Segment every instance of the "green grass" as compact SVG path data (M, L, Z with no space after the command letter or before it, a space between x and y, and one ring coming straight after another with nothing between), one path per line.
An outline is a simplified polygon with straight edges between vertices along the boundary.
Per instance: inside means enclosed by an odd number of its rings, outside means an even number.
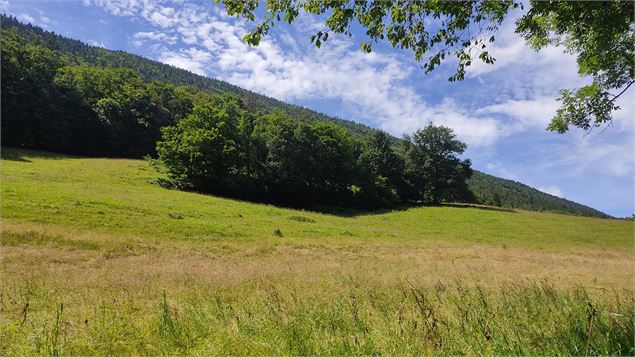
M633 354L633 222L531 212L449 207L423 207L375 214L333 215L288 209L165 189L152 183L159 176L145 161L135 160L77 158L34 151L3 149L0 171L1 186L2 248L0 299L0 355L218 354L223 355L328 355L427 354L580 355Z
M151 183L158 175L145 161L129 160L65 158L45 153L4 149L4 155L15 159L2 161L2 214L4 219L16 222L32 222L63 225L71 224L75 228L99 232L133 234L137 236L200 240L260 240L274 235L274 231L279 230L286 236L299 239L330 237L344 240L359 239L363 240L428 241L440 240L461 243L505 244L510 247L516 247L567 251L580 248L610 248L632 250L633 222L616 221L520 211L513 213L500 211L447 207L423 207L381 214L369 214L347 217L306 212L238 201L191 193L167 190Z

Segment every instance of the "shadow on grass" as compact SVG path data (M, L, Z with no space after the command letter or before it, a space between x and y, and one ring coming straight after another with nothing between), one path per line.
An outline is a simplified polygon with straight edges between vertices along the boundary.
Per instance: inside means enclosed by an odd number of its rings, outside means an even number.
M456 202L452 203L446 203L436 204L424 202L419 202L417 203L408 203L386 208L368 209L331 206L305 207L289 206L272 203L268 203L281 207L296 209L302 209L307 211L325 214L329 214L342 217L370 216L375 215L379 215L401 211L405 211L416 208L435 207L443 207L466 208L514 213L518 213L518 211L507 208L483 205L471 203L460 203Z
M472 208L484 210L497 211L505 212L518 213L516 210L508 208L491 206L475 204L471 203L442 203L440 206L460 208Z
M272 206L279 208L303 211L309 213L314 213L325 214L342 217L352 217L368 215L379 215L392 212L400 211L404 211L412 208L425 206L421 204L406 204L385 208L367 209L356 207L352 207L337 205L311 204L295 204L278 200L271 197L263 198L240 195L219 191L206 191L184 188L178 188L171 185L170 181L163 178L159 178L152 181L152 183L165 189L186 192L213 197L226 199L239 202Z
M514 213L518 213L518 211L507 208L482 205L470 203L440 203L442 204L424 203L418 203L402 204L402 205L390 208L372 209L367 210L359 209L335 208L329 208L318 210L317 211L321 213L333 214L338 216L349 217L373 215L378 215L400 211L404 211L415 208L430 207L443 207L466 208Z
M68 159L75 159L86 158L84 157L78 156L71 154L61 154L52 152L10 147L3 146L0 150L0 159L4 160L22 162L32 162L31 158L32 159L51 159L55 160Z
M238 196L223 192L212 192L192 190L186 190L170 187L167 182L159 179L153 183L166 189L189 192L198 194L227 199L240 202L273 206L280 208L290 209L304 211L310 213L326 214L341 217L346 217L351 218L359 216L367 216L380 215L417 208L430 207L446 207L469 208L496 211L518 213L515 210L506 208L474 204L470 203L445 203L437 204L421 202L402 204L384 208L370 208L366 209L357 207L351 207L336 205L299 205L282 202L274 199L260 199L252 197Z
M360 216L365 216L380 215L400 211L405 211L412 208L421 207L422 205L413 204L407 205L402 205L386 208L367 209L343 207L334 207L322 206L318 207L302 208L307 211L310 211L323 214L328 214L341 217L348 217L350 218ZM291 208L298 208L296 207L288 207Z
M3 147L0 150L0 159L4 160L22 162L30 162L32 161L25 158L24 157L24 150L19 150Z

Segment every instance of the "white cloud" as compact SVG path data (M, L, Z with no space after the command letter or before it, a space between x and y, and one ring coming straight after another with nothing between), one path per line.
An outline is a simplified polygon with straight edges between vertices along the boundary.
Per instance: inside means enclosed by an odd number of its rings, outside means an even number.
M96 40L91 39L86 42L89 44L89 45L99 47L106 48L105 44Z
M179 40L190 47L178 49L163 47L157 58L161 61L200 74L212 75L242 87L283 100L308 99L333 99L341 102L352 117L398 135L415 130L430 121L452 127L461 139L474 146L492 144L504 132L498 121L486 116L475 118L449 99L436 106L429 106L413 88L402 83L414 72L420 69L395 55L373 53L365 54L354 48L350 41L333 37L318 50L307 43L306 38L298 41L290 34L285 32L279 41L273 37L267 37L256 47L249 47L240 40L247 30L236 21L216 14L208 9L190 3L174 8L148 3L139 4L133 1L124 6L122 1L108 2L92 1L114 14L125 15L127 11L134 11L133 17L141 17L157 27L156 31L135 33L133 44L142 46L141 40L173 45ZM316 28L317 22L310 17L302 17L302 31L309 32ZM286 45L284 51L278 41Z
M32 23L34 22L34 18L28 14L26 13L22 13L17 16L17 18L18 20L24 23Z
M556 186L552 185L548 186L541 186L537 187L537 189L545 193L555 196L560 197L564 197L562 190Z
M133 44L138 47L142 46L145 40L148 40L158 42L164 42L171 45L175 44L177 39L176 36L166 34L168 33L155 32L149 31L151 32L138 32L133 35Z
M206 71L205 69L208 65L211 57L207 52L196 49L191 48L175 52L166 52L162 54L159 60L164 63L177 67L202 75L206 75Z
M9 10L9 4L8 0L0 0L0 11L5 11L5 12Z
M172 8L166 7L161 7L159 6L153 9L147 10L148 8L144 9L144 13L142 13L144 17L149 20L154 24L164 28L172 27L177 23L177 19L174 15L176 11Z
M502 165L503 164L492 162L488 162L485 166L489 173L509 180L519 181L519 177L517 173L513 172Z
M101 7L108 11L114 15L121 16L134 16L137 11L145 5L145 3L140 1L132 0L82 0L82 4L85 6L89 6L93 5Z
M476 61L469 67L465 82L451 86L444 81L452 67L445 65L426 77L408 52L386 51L378 45L372 54L361 54L354 39L333 36L318 50L308 42L308 37L323 26L312 16L301 15L292 28L282 24L252 49L240 41L247 30L243 22L229 17L220 6L212 6L210 1L196 3L141 0L83 0L86 5L96 5L117 16L126 16L147 27L131 37L131 42L143 47L145 55L153 55L160 61L201 74L212 76L275 98L297 103L308 101L324 102L342 117L378 127L398 136L431 122L451 127L470 146L469 157L493 174L513 180L533 183L546 192L562 197L562 186L571 197L588 197L589 193L581 191L568 183L581 181L591 189L598 178L612 183L635 175L634 129L635 123L635 89L620 98L621 111L616 112L613 126L604 133L594 130L589 136L576 129L565 135L548 133L544 129L558 107L558 89L574 88L589 82L588 78L579 78L575 57L551 46L535 53L514 31L515 14L506 21L489 52L498 60L492 67Z
M475 112L478 114L502 114L510 117L518 121L521 125L522 129L533 127L541 129L545 129L551 119L555 114L560 105L553 97L542 96L529 100L510 100L503 103L490 105L480 108Z

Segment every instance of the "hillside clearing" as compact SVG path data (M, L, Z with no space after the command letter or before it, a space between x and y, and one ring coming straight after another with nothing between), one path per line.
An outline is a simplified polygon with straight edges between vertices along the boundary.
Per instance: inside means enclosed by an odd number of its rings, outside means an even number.
M513 212L451 207L424 207L384 213L341 216L294 210L163 189L151 182L158 175L144 160L72 158L48 153L3 148L1 161L2 223L1 354L419 354L423 353L450 354L633 354L633 222L520 211Z

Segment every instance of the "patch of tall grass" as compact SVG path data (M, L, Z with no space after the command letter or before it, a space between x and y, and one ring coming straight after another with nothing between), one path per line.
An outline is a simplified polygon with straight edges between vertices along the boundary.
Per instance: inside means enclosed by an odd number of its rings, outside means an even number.
M47 296L48 310L21 320L18 305L7 304L20 299L3 296L5 308L13 309L12 318L2 321L2 354L94 355L111 354L134 354L293 355L399 355L422 354L465 355L633 355L633 320L635 316L633 296L625 291L590 291L581 287L561 289L547 283L513 283L494 289L460 282L421 286L404 281L392 288L376 287L350 279L339 283L313 287L297 286L267 281L258 281L231 287L215 287L173 296L165 292L157 297L154 304L145 305L105 299L97 306L77 306L55 302L55 295Z

